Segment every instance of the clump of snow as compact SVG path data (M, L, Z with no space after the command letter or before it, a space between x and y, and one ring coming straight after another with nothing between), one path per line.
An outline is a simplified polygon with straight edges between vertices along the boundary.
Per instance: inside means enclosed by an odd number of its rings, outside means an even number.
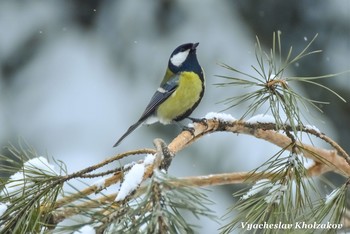
M130 163L124 166L124 169L129 169L127 172L121 185L117 196L114 201L119 201L123 200L130 194L134 191L136 190L143 180L143 177L147 166L152 165L156 157L154 154L147 154L143 161L143 163ZM96 184L99 185L98 181Z
M8 207L9 203L4 203L0 202L0 217L5 213Z
M306 158L301 152L300 154L292 153L288 158L288 163L289 163L295 167L301 162L305 169L307 169L315 165L315 163L312 159Z
M38 157L31 159L24 163L24 169L27 170L36 170L42 172L46 174L54 175L58 175L54 167L54 165L50 164L45 157L39 156L41 157Z
M317 132L317 133L321 133L321 132L316 126L312 125L305 125L305 128L308 130L313 130Z
M297 159L298 155L294 153L292 153L288 158L288 163L290 163L294 168L298 163L298 157Z
M340 189L338 188L336 189L334 189L331 193L326 196L326 199L325 204L327 204L331 202L339 195L340 191Z
M222 113L212 112L210 112L206 114L204 118L207 119L217 119L223 121L228 121L226 122L232 121L236 121L236 119L232 116L230 114Z
M139 186L142 181L145 170L145 166L142 162L141 164L136 164L129 170L125 176L123 183L121 185L120 189L116 198L115 201L119 201L124 200L126 196L127 196Z
M133 161L133 162L128 163L123 166L123 168L127 170L128 169L135 165L137 163Z
M50 164L45 157L40 156L36 158L31 159L24 163L23 167L17 172L10 177L3 190L0 192L0 196L12 195L16 196L20 196L26 192L25 188L29 188L34 185L34 182L32 181L44 175L48 175L55 176L60 174L55 170L54 165Z
M74 232L73 234L96 234L96 232L94 228L90 225L86 225L82 227L79 230Z
M192 123L188 123L187 127L190 128L194 128L194 124L191 122Z
M153 154L147 154L144 160L144 165L146 166L150 165L154 162L155 158L155 155Z
M262 114L258 114L258 115L252 117L245 122L251 124L262 123L275 123L275 118L273 116L269 115Z
M245 200L254 195L258 193L267 188L271 188L272 186L272 185L268 179L263 179L258 181L257 181L248 192L244 195L243 195L241 199L244 200Z
M286 190L287 190L287 186L285 185L279 184L281 183L277 183L272 186L272 188L268 191L268 195L263 199L268 203L274 203L279 204L281 199L281 198Z
M315 165L315 164L314 160L307 158L304 157L302 160L303 165L305 169L308 169Z

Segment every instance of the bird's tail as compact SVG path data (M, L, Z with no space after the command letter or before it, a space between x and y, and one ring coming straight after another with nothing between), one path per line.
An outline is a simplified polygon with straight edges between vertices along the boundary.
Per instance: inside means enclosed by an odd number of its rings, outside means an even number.
M140 120L131 126L129 128L119 139L113 146L114 147L118 146L126 137L136 129L139 125L143 123L144 122Z

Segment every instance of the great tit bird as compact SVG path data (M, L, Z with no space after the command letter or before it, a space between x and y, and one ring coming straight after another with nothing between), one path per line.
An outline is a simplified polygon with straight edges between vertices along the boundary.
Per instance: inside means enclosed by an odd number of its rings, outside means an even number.
M196 53L196 49L199 43L187 43L179 46L173 51L168 62L168 66L164 78L159 87L154 94L139 120L128 129L113 146L114 147L118 146L124 138L125 138L141 124L151 124L157 122L164 124L169 124L173 122L182 120L188 117L198 105L203 96L205 88L205 81L203 71L197 59Z

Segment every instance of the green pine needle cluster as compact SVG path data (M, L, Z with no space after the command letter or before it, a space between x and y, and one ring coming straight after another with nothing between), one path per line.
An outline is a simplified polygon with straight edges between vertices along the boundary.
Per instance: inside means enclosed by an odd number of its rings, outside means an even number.
M229 87L233 86L247 88L253 88L253 90L240 95L227 98L220 102L229 106L224 110L229 109L246 102L248 103L248 107L242 117L242 119L249 115L253 115L259 110L270 114L274 117L277 128L282 130L285 125L291 126L294 132L297 133L297 126L303 126L302 117L306 118L302 110L308 110L309 106L314 106L317 110L322 111L318 106L320 104L328 104L328 102L313 100L299 94L292 86L292 82L302 82L314 85L327 90L337 96L340 100L345 101L341 96L331 89L314 81L325 78L331 78L340 74L330 74L312 77L290 77L286 75L286 71L291 65L295 64L305 57L321 52L321 50L309 51L310 47L316 38L317 35L307 44L305 48L294 57L292 57L293 48L291 46L286 56L282 55L282 51L281 32L273 33L273 41L271 50L268 53L263 50L258 37L256 37L256 44L255 55L258 66L251 65L256 74L255 76L241 71L233 67L226 64L221 64L222 67L240 76L229 76L219 75L218 77L225 79L225 82L214 84L220 87ZM262 108L267 106L267 110ZM286 59L282 60L283 57Z
M329 223L338 224L342 222L343 215L346 211L346 208L349 208L349 200L350 184L350 179L348 182L338 188L335 188L325 199L321 200L315 208L315 212L309 214L309 216L314 217L314 222L320 223L327 219Z
M252 172L252 174L259 171L274 173L274 177L268 180L254 177L249 179L256 182L248 191L244 190L233 195L240 200L231 208L239 215L223 228L222 233L228 233L235 229L240 230L242 223L259 224L264 222L273 224L280 223L294 223L300 221L321 223L329 218L330 222L339 223L345 211L346 203L344 198L349 187L348 183L338 190L337 198L327 203L321 202L321 205L315 205L322 200L313 180L307 177L307 171L302 161L303 157L297 156L297 152L301 152L306 149L299 149L295 142L301 139L300 127L305 126L304 122L307 118L304 112L311 106L322 112L318 104L329 104L328 102L313 100L303 96L292 88L293 82L302 82L314 85L330 92L345 102L341 96L331 89L317 82L317 80L334 77L342 73L310 77L290 77L286 75L288 68L307 56L321 52L320 50L310 51L309 50L317 35L309 42L303 50L294 57L292 57L293 50L291 46L286 56L282 56L281 32L273 33L273 41L271 50L267 53L262 48L257 36L255 55L258 66L251 66L257 75L248 74L226 64L221 64L222 67L240 76L217 76L227 81L215 84L219 87L238 87L249 88L247 92L220 101L228 106L225 110L247 103L248 107L241 119L260 111L270 114L275 118L276 129L286 134L294 144L288 147L294 148L288 155L286 149L282 149L261 166ZM275 229L266 229L264 233L275 233ZM255 233L260 231L256 228Z
M230 223L223 227L222 232L228 233L237 228L242 228L241 223L258 224L263 223L276 224L280 223L287 224L293 224L301 220L305 221L311 218L304 215L314 208L314 202L322 199L318 191L315 187L312 179L306 179L304 164L298 156L293 153L286 155L285 149L282 149L262 165L252 172L252 176L248 181L255 181L253 185L250 189L244 189L234 194L234 197L238 198L238 202L230 210L239 213ZM253 175L258 171L262 171L268 173L273 173L273 177L269 179L262 179ZM267 229L265 233L275 233L275 229ZM256 232L260 230L253 230Z
M124 214L115 216L115 220L108 225L106 229L107 233L118 233L118 231L128 233L194 233L195 226L189 224L184 215L192 214L197 218L203 216L215 219L214 214L207 206L213 203L207 199L205 194L195 189L189 185L185 185L174 187L172 181L176 181L176 179L170 177L166 174L160 171L156 171L146 189L146 193L141 196L130 199Z
M216 215L207 207L213 203L200 191L169 176L161 171L155 170L150 180L139 188L137 193L130 194L122 203L108 202L100 202L88 196L82 196L77 203L68 204L63 207L56 207L56 200L68 194L63 192L63 186L72 176L66 173L64 164L57 163L60 173L53 170L45 158L38 155L34 150L21 147L17 149L12 145L9 149L13 157L0 156L2 167L1 173L7 172L11 177L1 179L1 185L0 204L6 205L8 209L1 215L0 224L0 233L39 233L53 230L57 233L66 233L78 230L85 225L90 225L99 233L115 233L119 231L130 233L138 233L142 232L153 233L195 233L195 226L189 223L185 217L191 215L197 218L204 216L214 220ZM61 213L65 216L71 212L79 214L69 218L81 221L68 226L51 222ZM28 164L32 159L39 160L38 166ZM98 192L102 197L108 195ZM90 204L87 207L81 204Z
M63 183L58 179L59 175L55 174L50 167L46 167L44 161L44 166L40 168L29 165L25 165L25 162L32 158L38 157L37 153L32 148L24 149L21 145L19 149L11 145L8 150L14 157L10 158L0 155L0 163L2 166L1 172L18 175L10 179L1 178L1 184L0 203L8 205L6 212L1 216L0 223L0 233L39 233L40 231L50 229L49 222L50 218L50 214L42 212L42 206L51 207L59 195L62 191ZM60 167L63 171L64 166L60 163Z

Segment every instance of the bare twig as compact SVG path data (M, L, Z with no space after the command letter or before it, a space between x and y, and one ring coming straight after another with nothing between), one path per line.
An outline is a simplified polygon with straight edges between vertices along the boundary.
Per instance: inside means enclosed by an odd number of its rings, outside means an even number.
M119 182L122 178L123 173L121 172L117 172L119 173L116 173L112 176L104 180L104 184L102 188L101 186L95 184L88 187L83 190L78 192L64 197L56 202L54 208L59 208L65 205L75 201L82 198L86 197L101 190Z

